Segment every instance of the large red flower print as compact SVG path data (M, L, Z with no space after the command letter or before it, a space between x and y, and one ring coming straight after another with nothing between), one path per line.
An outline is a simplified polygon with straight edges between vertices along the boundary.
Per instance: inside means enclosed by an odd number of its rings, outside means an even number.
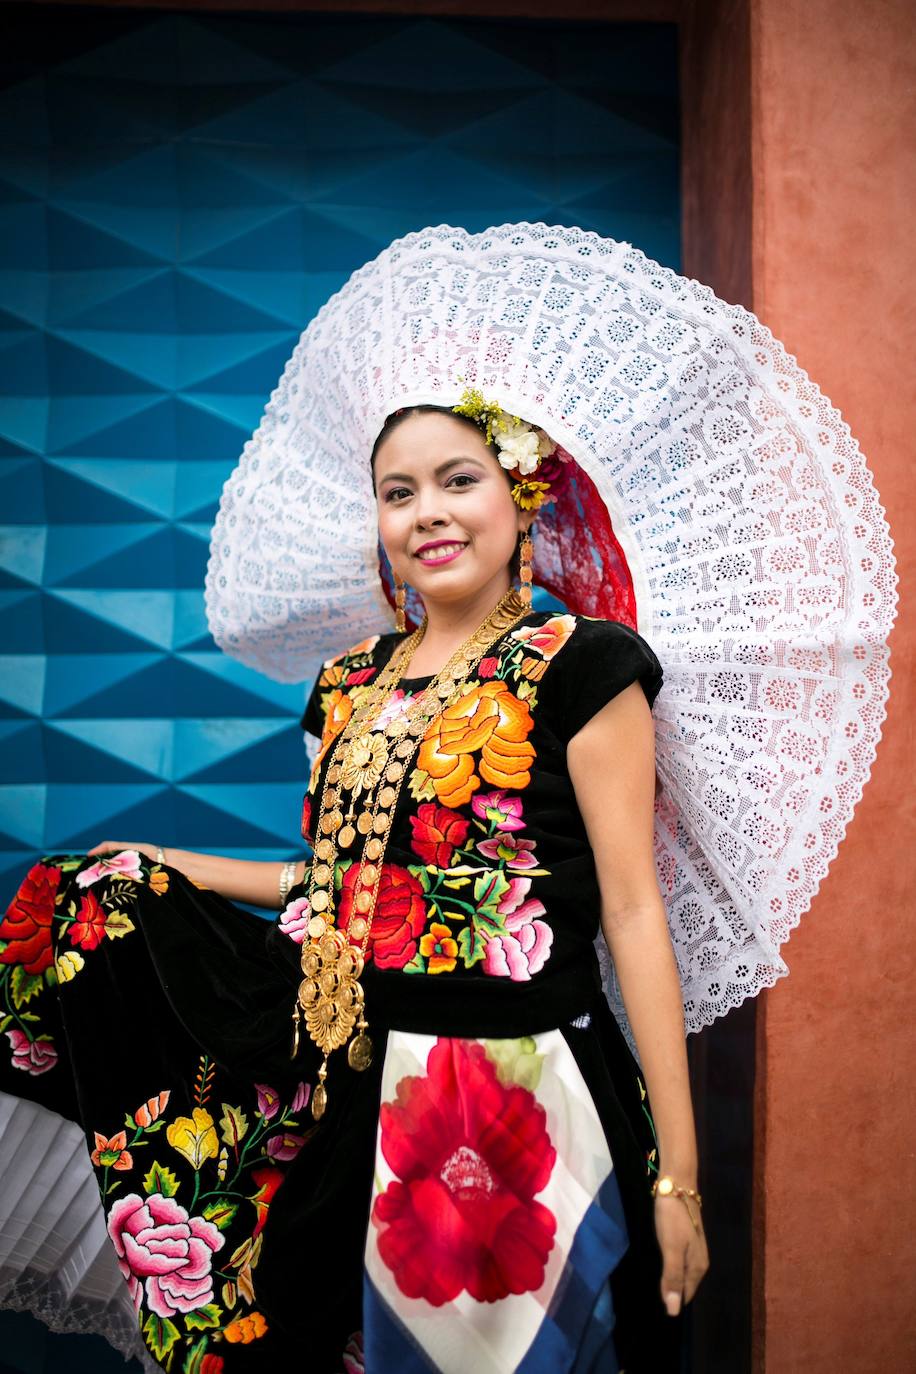
M381 1149L397 1178L376 1198L371 1217L379 1231L378 1252L405 1296L424 1299L437 1308L467 1290L476 1301L495 1302L507 1296L536 1290L543 1284L546 1263L554 1243L556 1221L552 1212L534 1198L548 1184L557 1156L546 1129L544 1110L530 1091L516 1084L502 1085L481 1043L440 1038L428 1056L426 1077L408 1076L398 1082L395 1101L381 1105Z
M8 964L22 963L26 974L39 975L49 968L53 960L51 929L55 898L62 873L58 867L35 864L27 874L0 924L0 939L9 942L0 955L0 962Z

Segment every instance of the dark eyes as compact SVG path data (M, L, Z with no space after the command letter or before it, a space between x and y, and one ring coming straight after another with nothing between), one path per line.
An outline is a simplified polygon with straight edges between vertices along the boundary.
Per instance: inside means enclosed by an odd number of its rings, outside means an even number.
M475 476L465 473L457 473L448 478L445 484L447 488L464 489L477 484L478 480ZM411 489L403 487L389 488L385 494L384 499L386 503L398 503L413 494Z

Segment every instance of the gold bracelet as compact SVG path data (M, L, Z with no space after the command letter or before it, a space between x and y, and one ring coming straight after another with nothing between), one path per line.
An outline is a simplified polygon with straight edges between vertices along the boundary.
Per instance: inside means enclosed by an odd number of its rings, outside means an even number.
M687 1198L691 1198L696 1201L698 1208L702 1209L702 1197L697 1190L677 1185L671 1175L661 1175L653 1183L651 1189L651 1195L654 1199L658 1196L678 1198L683 1201L695 1231L699 1235L700 1227L692 1212Z

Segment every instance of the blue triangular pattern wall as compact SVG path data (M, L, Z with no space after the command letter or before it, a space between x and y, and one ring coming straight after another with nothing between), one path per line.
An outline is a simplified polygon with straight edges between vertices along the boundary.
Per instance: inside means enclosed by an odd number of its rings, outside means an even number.
M629 240L676 269L679 265L676 34L674 26L575 24L375 16L191 14L9 6L0 103L0 363L4 380L0 419L0 734L4 785L0 799L0 870L6 885L40 849L84 848L104 838L143 840L273 859L296 852L304 760L297 719L307 686L281 687L223 658L207 635L201 598L209 530L220 492L302 327L331 292L393 237L429 223L453 222L475 230L513 218L576 224Z

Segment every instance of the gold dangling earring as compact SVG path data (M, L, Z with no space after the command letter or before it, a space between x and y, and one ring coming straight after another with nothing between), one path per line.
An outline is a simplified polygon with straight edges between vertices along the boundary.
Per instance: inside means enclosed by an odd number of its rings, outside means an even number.
M403 635L406 631L406 585L396 572L394 575L396 632Z
M533 544L530 531L525 531L522 536L520 547L520 558L519 562L520 574L520 593L523 603L529 608L532 603L532 572Z

